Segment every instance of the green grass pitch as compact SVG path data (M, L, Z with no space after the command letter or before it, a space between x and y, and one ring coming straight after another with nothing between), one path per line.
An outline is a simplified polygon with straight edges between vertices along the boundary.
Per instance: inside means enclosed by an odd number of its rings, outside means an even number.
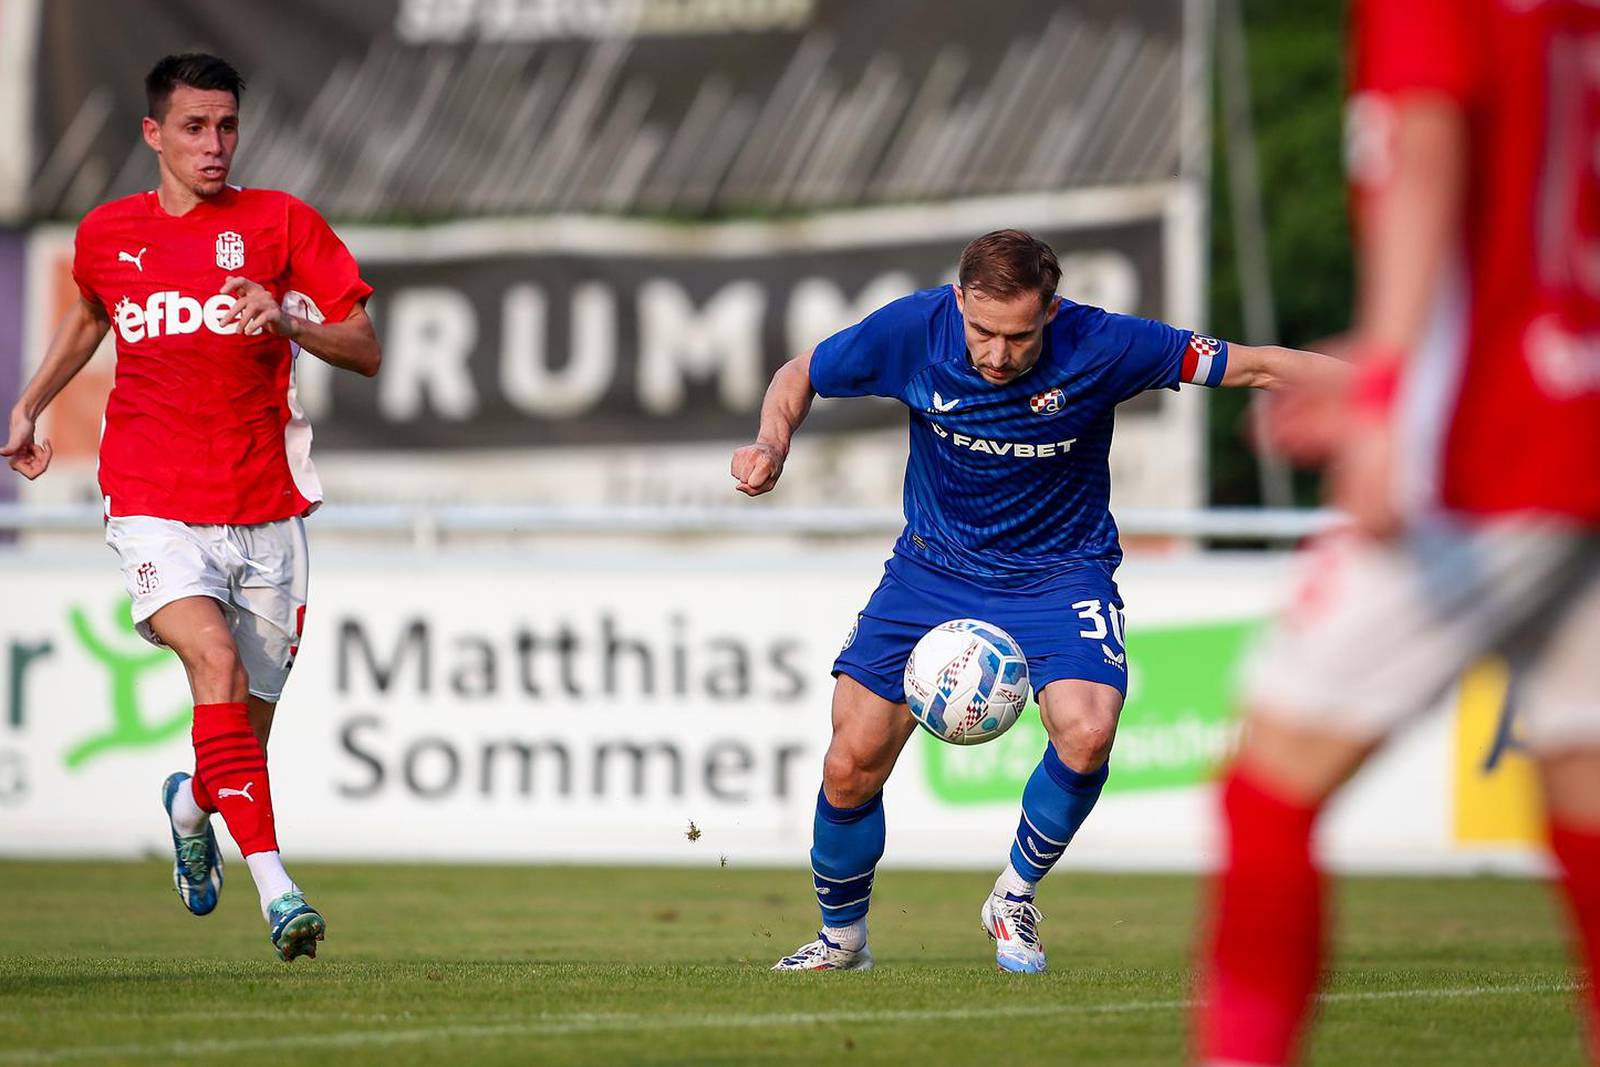
M870 974L772 975L767 966L810 936L816 919L805 872L729 868L636 869L296 866L296 873L331 923L320 959L285 965L273 960L243 864L235 862L217 914L190 918L171 889L167 864L0 862L0 1065L66 1063L493 1064L1145 1064L1182 1062L1196 881L1185 877L1056 873L1040 894L1052 973L1034 977L997 974L976 916L992 877L979 872L885 872L879 877L872 938L880 968ZM1487 879L1346 879L1337 902L1342 927L1312 1064L1576 1065L1582 1062L1563 937L1548 887L1531 881Z

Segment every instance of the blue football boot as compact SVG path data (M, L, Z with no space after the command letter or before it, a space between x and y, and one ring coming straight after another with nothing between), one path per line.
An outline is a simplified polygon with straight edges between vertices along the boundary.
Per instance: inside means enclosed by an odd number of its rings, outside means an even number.
M198 916L209 914L217 905L224 879L223 860L209 819L202 833L182 837L175 829L171 829L175 858L173 873L175 886L182 902L189 911ZM189 788L191 775L176 771L166 779L163 785L162 797L170 828L173 802L180 788Z

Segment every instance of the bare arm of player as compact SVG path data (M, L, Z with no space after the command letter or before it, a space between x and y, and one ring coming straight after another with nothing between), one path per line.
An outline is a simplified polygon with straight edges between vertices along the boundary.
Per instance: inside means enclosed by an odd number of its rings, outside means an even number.
M52 450L48 440L34 441L36 421L49 404L86 365L109 330L110 322L103 306L80 296L69 309L56 331L38 369L21 394L11 413L8 437L0 455L6 457L11 468L31 480L42 474L51 462Z
M1389 413L1402 365L1424 334L1449 257L1458 249L1469 169L1470 137L1466 113L1459 105L1440 96L1417 96L1402 100L1396 108L1392 168L1373 184L1368 216L1357 247L1358 285L1354 338L1357 382L1344 404L1360 431L1343 435L1332 452L1328 490L1331 503L1351 516L1362 531L1373 537L1390 537L1399 531L1402 519L1395 492L1395 425Z
M1249 387L1272 391L1304 389L1325 390L1343 390L1349 377L1349 365L1343 361L1320 353L1277 346L1249 346L1230 343L1226 370L1219 384L1224 387Z
M1389 412L1402 366L1423 336L1448 259L1461 242L1461 220L1466 200L1469 135L1463 109L1442 96L1414 96L1397 103L1392 154L1383 172L1367 178L1370 198L1357 249L1358 282L1354 334L1355 386L1341 395L1341 410L1355 431L1340 435L1329 451L1328 499L1370 537L1391 537L1403 523L1395 493L1395 426Z
M775 374L763 399L758 435L755 443L739 448L733 455L730 472L736 480L736 490L752 497L769 492L777 483L790 449L793 434L807 416L815 396L810 377L810 351L785 363Z
M1447 257L1457 242L1468 168L1467 120L1459 106L1440 96L1418 95L1402 100L1390 115L1392 134L1381 138L1385 150L1355 165L1355 178L1369 190L1357 253L1360 279L1354 331L1344 343L1352 354L1353 382L1290 387L1275 396L1261 427L1265 439L1279 451L1301 461L1330 463L1329 501L1352 517L1360 529L1372 536L1390 536L1400 527L1393 486L1393 429L1386 408L1401 362L1422 335Z
M225 322L237 321L246 335L254 335L266 330L295 342L304 350L334 366L370 377L376 375L381 363L381 350L370 319L359 303L341 323L320 323L286 312L268 290L245 277L229 276L220 292L236 297L235 306L225 318Z
M363 305L357 304L344 321L337 323L317 323L294 316L286 316L297 325L292 339L305 350L336 367L371 377L376 375L381 364L382 354L372 323Z
M1401 100L1396 107L1392 161L1385 175L1367 183L1372 191L1366 220L1357 249L1358 284L1354 343L1359 361L1375 351L1403 356L1421 339L1433 309L1446 262L1458 248L1469 166L1469 132L1466 114L1460 106L1440 96L1420 95Z

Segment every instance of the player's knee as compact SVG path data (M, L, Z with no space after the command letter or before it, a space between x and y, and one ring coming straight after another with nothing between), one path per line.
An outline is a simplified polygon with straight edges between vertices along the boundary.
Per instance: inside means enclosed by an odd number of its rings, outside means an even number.
M1114 715L1090 712L1075 716L1052 732L1052 740L1061 759L1071 768L1086 773L1097 769L1109 759L1115 735L1116 719Z
M883 787L883 777L880 770L847 751L830 749L824 759L823 772L824 791L830 802L838 807L854 807L867 802Z
M203 685L207 689L226 689L232 692L248 688L248 678L236 649L231 642L209 642L188 656L188 666L198 688Z

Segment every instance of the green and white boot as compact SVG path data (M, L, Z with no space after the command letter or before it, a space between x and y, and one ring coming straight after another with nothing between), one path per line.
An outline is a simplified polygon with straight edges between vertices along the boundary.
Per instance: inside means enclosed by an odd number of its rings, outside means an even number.
M286 962L303 955L315 959L317 944L325 938L326 923L322 915L308 904L300 891L293 891L282 894L269 903L266 915L271 926L271 938L280 959Z

